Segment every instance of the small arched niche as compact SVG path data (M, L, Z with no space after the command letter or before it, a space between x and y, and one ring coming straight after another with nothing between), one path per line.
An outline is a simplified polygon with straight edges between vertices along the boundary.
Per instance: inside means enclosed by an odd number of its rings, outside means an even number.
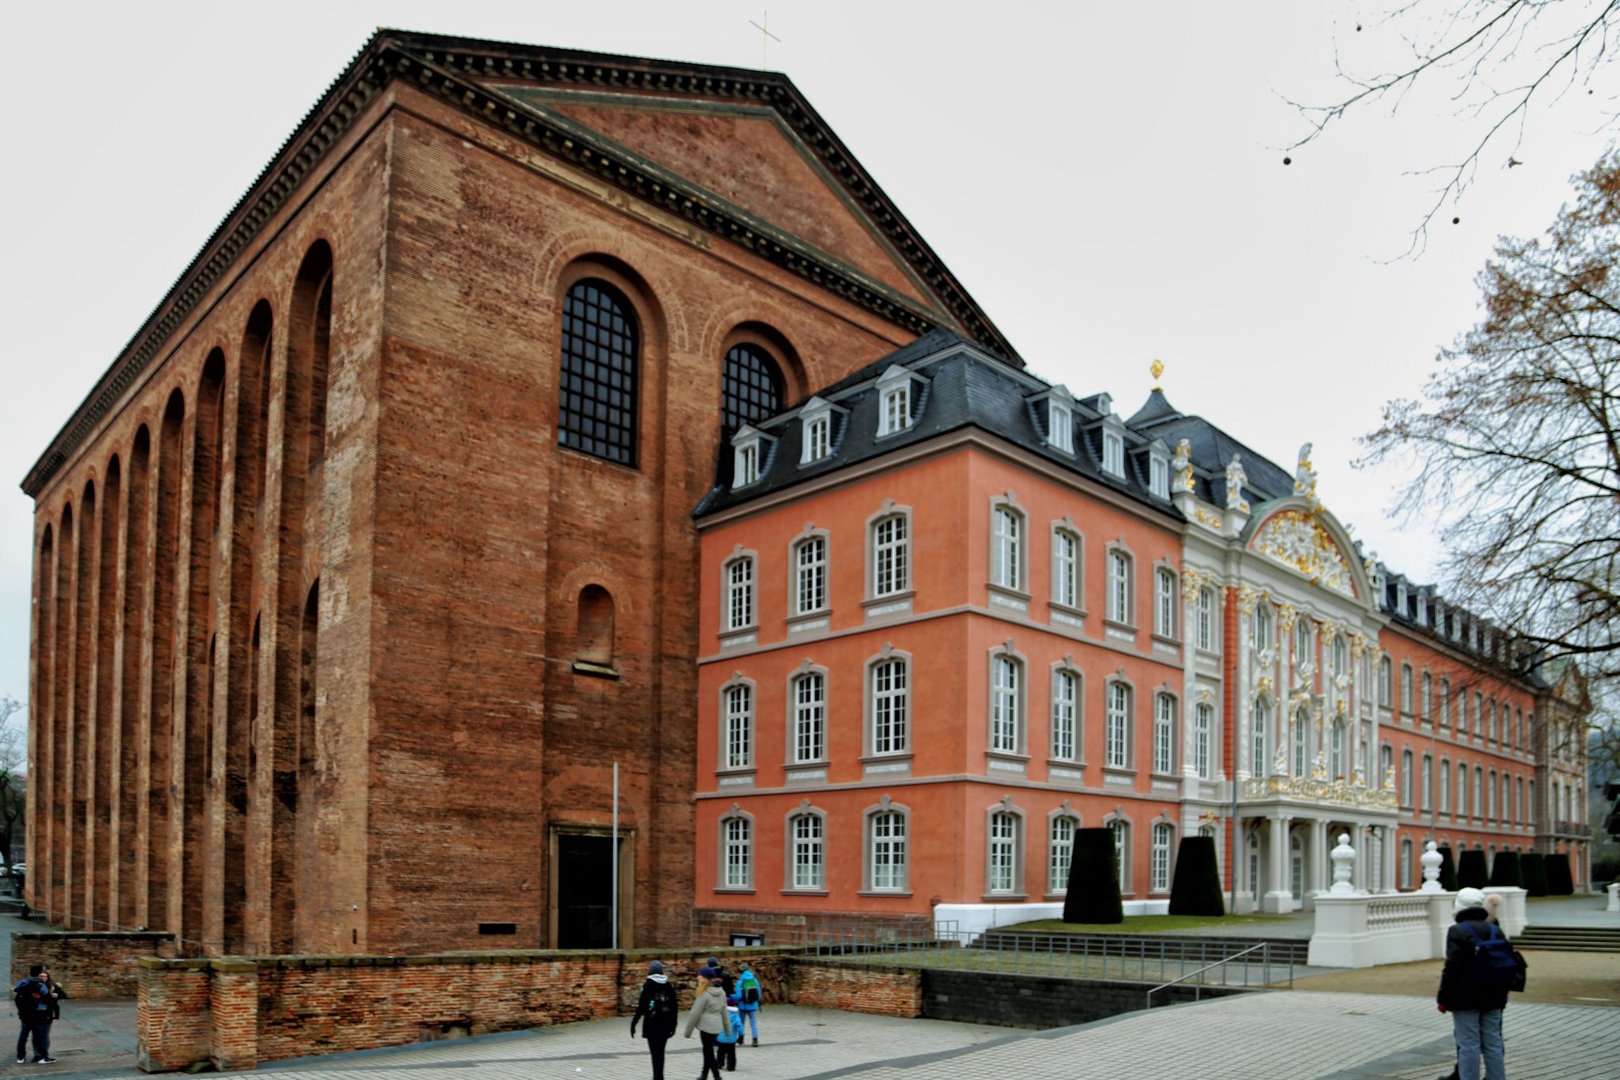
M615 604L611 593L601 585L592 583L582 588L578 599L575 656L573 669L576 673L617 679L619 673L614 664Z

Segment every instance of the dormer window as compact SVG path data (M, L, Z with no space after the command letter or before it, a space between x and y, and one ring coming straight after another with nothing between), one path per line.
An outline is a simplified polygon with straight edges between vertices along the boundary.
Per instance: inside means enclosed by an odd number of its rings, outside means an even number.
M831 456L834 436L835 414L845 411L818 396L814 396L800 408L798 413L801 424L801 466L823 460Z
M1403 583L1397 583L1396 590L1396 609L1399 614L1404 617L1410 617L1410 612L1408 606L1408 599L1406 585Z
M882 437L906 430L912 425L912 373L896 364L890 368L878 379L879 409L878 437Z
M1118 432L1105 429L1103 435L1103 455L1102 466L1105 473L1118 478L1124 478L1124 437Z
M1162 443L1155 442L1149 452L1149 489L1151 494L1160 498L1169 499L1169 461Z
M744 425L733 438L734 460L732 488L737 489L757 482L764 472L766 457L772 439L750 425Z
M1066 453L1073 453L1072 410L1055 397L1048 398L1048 425L1047 440L1048 444Z

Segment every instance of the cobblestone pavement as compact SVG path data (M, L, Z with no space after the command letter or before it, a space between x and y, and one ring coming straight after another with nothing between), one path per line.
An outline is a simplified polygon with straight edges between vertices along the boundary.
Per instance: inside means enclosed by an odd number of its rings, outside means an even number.
M1038 1080L1198 1077L1202 1080L1264 1080L1272 1077L1329 1080L1430 1080L1448 1070L1453 1057L1449 1022L1427 999L1372 995L1277 992L1153 1010L1077 1027L1035 1033L926 1020L906 1021L802 1008L776 1007L764 1014L764 1046L739 1051L739 1080L981 1080L998 1077ZM426 1080L437 1075L514 1080L627 1080L651 1075L643 1042L630 1040L626 1021L615 1019L470 1040L267 1065L279 1080ZM1506 1011L1507 1068L1513 1080L1613 1080L1620 1054L1620 1012L1604 1007L1514 1004ZM696 1042L677 1039L670 1042L666 1073L673 1080L686 1080L700 1064Z

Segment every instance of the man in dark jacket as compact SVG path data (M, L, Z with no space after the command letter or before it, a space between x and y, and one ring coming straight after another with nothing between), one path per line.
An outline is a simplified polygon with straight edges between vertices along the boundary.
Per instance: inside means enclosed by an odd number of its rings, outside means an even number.
M1498 931L1489 921L1484 892L1472 887L1459 890L1455 903L1454 925L1447 930L1446 955L1437 997L1438 1011L1452 1014L1454 1037L1458 1053L1458 1074L1461 1080L1480 1080L1482 1054L1485 1080L1505 1080L1502 1021L1508 990L1506 986L1492 986L1481 961L1476 956L1476 946Z
M643 1021L642 1032L647 1044L652 1064L652 1080L663 1080L666 1043L674 1035L679 1019L679 1006L676 991L663 972L663 964L655 959L648 964L649 973L643 984L630 1028L631 1037L635 1037L638 1024Z
M32 1034L36 1064L51 1064L56 1060L49 1055L50 1031L55 994L43 975L43 965L33 963L29 970L29 976L14 987L14 1001L18 1009L21 1031L18 1037L16 1059L18 1064L25 1064L27 1041Z

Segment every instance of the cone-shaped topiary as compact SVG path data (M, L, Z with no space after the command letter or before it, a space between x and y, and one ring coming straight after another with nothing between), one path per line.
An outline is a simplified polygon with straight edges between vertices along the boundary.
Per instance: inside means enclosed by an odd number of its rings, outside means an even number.
M1520 861L1521 874L1527 894L1531 897L1543 897L1548 895L1548 884L1545 857L1540 852L1525 852Z
M1105 828L1083 828L1075 831L1072 847L1071 865L1062 921L1070 923L1105 924L1123 922L1123 912L1112 830Z
M1564 896L1573 895L1574 889L1571 868L1567 853L1546 853L1545 858L1548 896Z
M1450 847L1441 845L1438 849L1442 857L1439 875L1439 881L1442 889L1449 892L1455 892L1459 888L1457 870Z
M1489 884L1493 886L1507 886L1522 887L1524 883L1522 878L1519 854L1513 851L1502 851L1497 853L1492 862Z
M1174 872L1168 910L1171 915L1221 916L1225 913L1214 839L1206 836L1191 836L1181 838Z
M1457 868L1457 882L1459 887L1483 888L1488 882L1485 851L1477 849L1466 849L1460 852Z

